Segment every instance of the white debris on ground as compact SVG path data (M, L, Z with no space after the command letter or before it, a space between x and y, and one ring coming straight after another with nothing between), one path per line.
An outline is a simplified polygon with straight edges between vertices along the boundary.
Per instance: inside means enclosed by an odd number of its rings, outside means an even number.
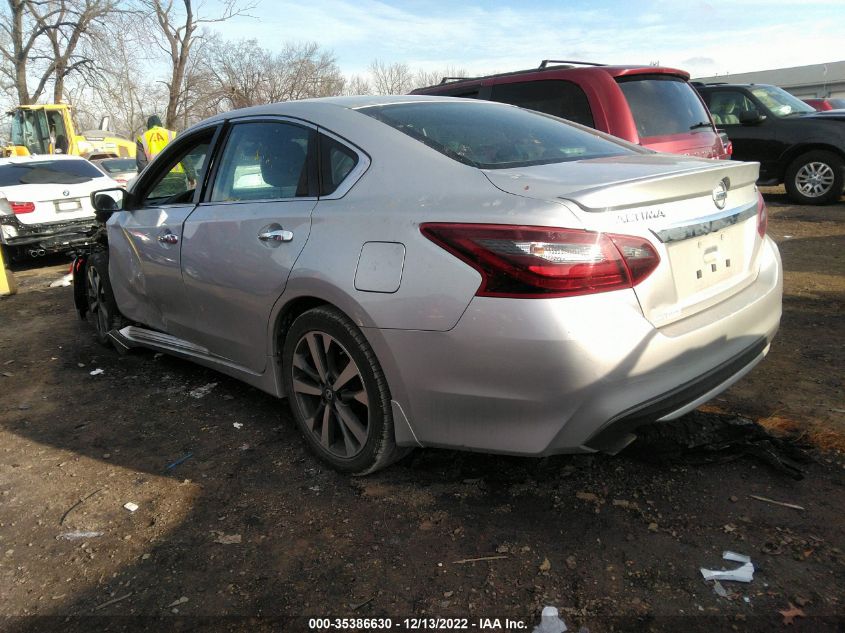
M232 424L235 429L240 429L243 427L243 423L241 423L236 422Z
M64 533L55 536L57 540L76 540L94 538L101 537L104 533L101 531L91 531L78 530Z
M563 633L567 631L567 627L563 620L559 617L559 612L557 608L553 606L547 606L543 608L541 615L541 621L539 625L535 627L533 633Z
M89 372L91 376L96 376L104 373L104 370L100 368L96 368L98 369L93 370L90 372Z
M741 563L742 565L732 570L712 570L700 568L701 573L705 580L730 581L749 583L753 580L754 566L749 556L744 555L729 551L724 551L723 556L724 560Z
M138 510L139 509L139 505L133 502L127 502L123 507L130 512L134 512Z
M72 273L68 273L62 277L50 283L49 286L51 288L72 286Z
M204 398L206 396L216 387L218 383L212 382L205 385L193 389L188 392L188 396L198 399Z

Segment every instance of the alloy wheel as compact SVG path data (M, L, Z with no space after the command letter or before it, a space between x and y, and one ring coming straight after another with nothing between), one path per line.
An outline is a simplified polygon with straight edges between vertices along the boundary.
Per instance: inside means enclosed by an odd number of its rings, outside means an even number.
M831 166L823 162L809 162L800 167L795 176L795 185L799 192L805 196L813 198L822 196L828 192L834 183L834 172Z
M355 457L365 448L370 432L370 410L368 396L361 372L349 352L334 338L325 332L309 331L302 336L297 343L292 360L293 392L308 429L323 450L336 457L348 459Z
M87 285L88 303L89 311L92 315L97 333L108 334L110 318L105 298L105 290L101 282L100 276L95 266L89 265L87 268Z

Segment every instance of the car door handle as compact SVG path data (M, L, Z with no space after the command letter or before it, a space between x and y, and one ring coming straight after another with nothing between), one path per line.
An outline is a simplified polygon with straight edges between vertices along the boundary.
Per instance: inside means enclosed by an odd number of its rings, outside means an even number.
M293 240L294 234L290 231L282 229L278 229L260 233L258 236L259 240L267 242L289 242Z
M177 235L170 233L166 233L158 236L158 241L162 243L169 244L174 244L178 243L179 239Z

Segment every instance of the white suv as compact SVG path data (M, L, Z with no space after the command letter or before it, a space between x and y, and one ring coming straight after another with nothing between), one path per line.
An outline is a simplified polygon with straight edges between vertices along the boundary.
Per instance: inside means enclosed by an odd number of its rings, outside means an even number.
M49 253L69 251L88 242L88 236L96 223L89 193L118 184L88 161L80 157L58 155L12 157L0 159L0 239L6 258L37 257Z

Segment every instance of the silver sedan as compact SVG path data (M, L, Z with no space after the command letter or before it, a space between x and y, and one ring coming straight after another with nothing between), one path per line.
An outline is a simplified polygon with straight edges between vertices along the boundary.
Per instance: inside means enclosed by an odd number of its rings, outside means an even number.
M116 189L93 195L100 219L107 220L102 247L75 263L77 309L92 314L99 339L125 348L144 347L188 358L288 400L293 416L314 453L339 470L361 475L384 467L414 447L432 446L526 455L619 450L633 440L641 423L677 418L729 387L765 357L781 316L782 270L776 246L766 235L767 211L755 185L759 165L658 154L563 120L510 106L472 100L412 96L334 98L277 104L226 113L207 120L180 135L126 190Z

